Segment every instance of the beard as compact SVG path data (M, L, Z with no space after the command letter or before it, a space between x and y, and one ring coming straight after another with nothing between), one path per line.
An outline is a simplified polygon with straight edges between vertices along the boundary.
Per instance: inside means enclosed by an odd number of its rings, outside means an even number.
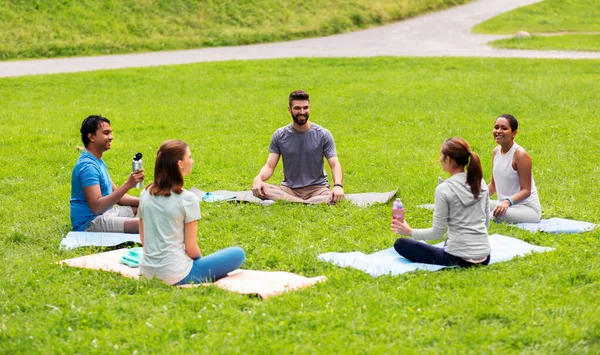
M294 122L300 126L301 126L305 125L308 121L309 117L309 115L310 114L306 113L302 115L295 115L291 114L292 117Z

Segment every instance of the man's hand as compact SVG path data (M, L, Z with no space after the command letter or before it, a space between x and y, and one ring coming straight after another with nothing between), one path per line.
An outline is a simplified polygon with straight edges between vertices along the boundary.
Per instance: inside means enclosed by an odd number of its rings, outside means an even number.
M497 205L493 212L493 216L497 218L500 217L501 217L506 214L507 209L510 207L510 201L509 203L508 199Z
M126 185L128 186L128 189L134 188L135 186L138 182L142 182L144 179L144 171L143 169L139 169L134 171L129 175L128 179L125 184Z
M266 197L265 192L265 187L266 189L265 183L258 177L254 179L254 180L252 188L252 192L255 197L261 198L261 199Z
M334 186L332 190L331 203L336 203L344 199L344 191L342 187L340 186Z

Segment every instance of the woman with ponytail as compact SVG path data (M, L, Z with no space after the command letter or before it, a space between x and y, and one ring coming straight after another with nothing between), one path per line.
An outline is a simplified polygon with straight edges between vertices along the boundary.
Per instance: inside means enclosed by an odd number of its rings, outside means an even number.
M203 258L197 242L197 227L200 216L199 199L192 193L183 188L184 181L183 177L190 174L194 162L187 144L179 140L164 141L158 150L155 165L154 180L141 192L139 211L139 223L140 237L143 247L143 255L139 263L141 274L148 278L156 277L171 285L177 285L216 281L239 267L245 259L244 251L238 247L225 248Z
M394 219L391 227L393 232L413 238L401 238L396 240L394 247L399 254L412 261L422 263L451 266L469 267L475 265L487 265L490 260L490 248L487 229L489 225L489 199L487 187L482 179L482 169L478 155L470 150L468 143L460 138L450 138L443 143L441 150L440 161L444 170L450 173L451 177L436 187L435 194L434 215L432 228L426 229L412 229L407 222ZM440 240L448 229L444 247L439 248L416 240Z

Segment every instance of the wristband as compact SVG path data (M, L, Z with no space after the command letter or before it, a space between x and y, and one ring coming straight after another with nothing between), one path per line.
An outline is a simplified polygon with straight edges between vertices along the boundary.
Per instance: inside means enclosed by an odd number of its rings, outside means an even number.
M341 187L343 190L343 185L341 184L334 184L334 187L337 186Z
M514 205L514 203L512 199L507 197L506 200L508 201L510 205L509 207Z

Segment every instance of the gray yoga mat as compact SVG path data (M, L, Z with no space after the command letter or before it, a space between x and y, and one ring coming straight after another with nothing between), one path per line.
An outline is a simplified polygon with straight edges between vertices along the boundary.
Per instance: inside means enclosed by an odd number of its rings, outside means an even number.
M205 202L226 201L232 201L256 203L266 206L275 202L268 200L262 200L252 195L252 191L235 191L219 190L211 192L206 192L193 187L189 190L196 194L198 198ZM392 191L380 193L376 192L361 193L355 194L346 194L345 199L360 207L367 207L376 203L386 203L395 196L397 189Z

